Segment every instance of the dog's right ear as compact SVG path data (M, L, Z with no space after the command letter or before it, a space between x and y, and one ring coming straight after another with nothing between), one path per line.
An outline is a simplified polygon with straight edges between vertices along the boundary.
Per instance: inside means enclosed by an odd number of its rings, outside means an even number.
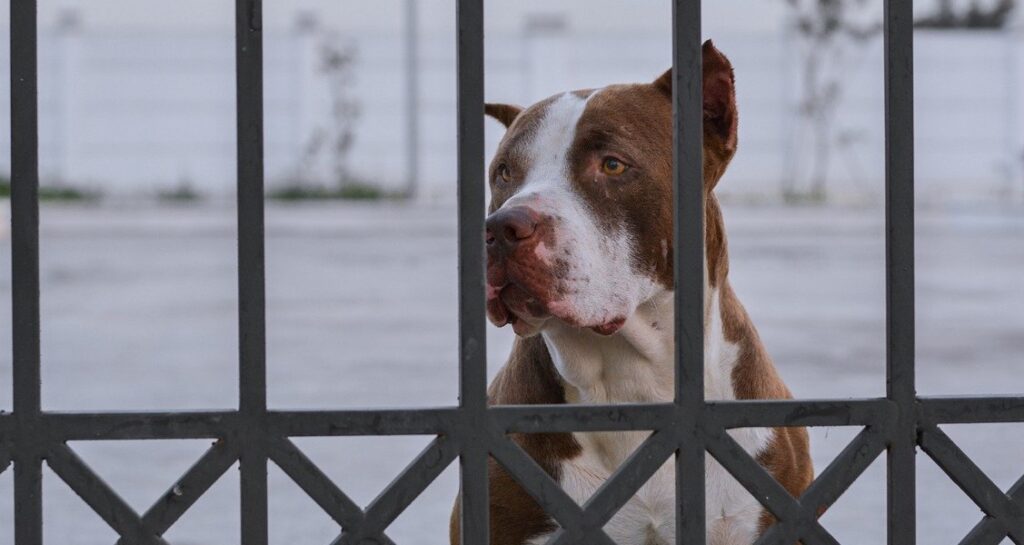
M519 114L523 111L523 107L507 104L485 103L485 114L495 119L503 124L506 128L510 127L513 122Z
M703 122L706 139L710 136L721 144L723 151L731 155L737 150L737 112L735 92L735 80L731 63L725 55L715 47L711 40L707 40L702 47ZM670 97L672 96L672 86L673 78L672 69L669 69L653 83L655 87Z

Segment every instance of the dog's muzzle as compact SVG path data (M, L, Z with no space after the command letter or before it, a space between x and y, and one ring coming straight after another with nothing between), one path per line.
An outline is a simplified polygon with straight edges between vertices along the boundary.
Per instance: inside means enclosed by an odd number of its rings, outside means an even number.
M565 281L570 269L569 263L558 256L558 251L555 221L525 204L497 210L486 219L487 281L487 311L490 319L498 328L511 323L516 333L522 336L528 336L537 332L549 318L554 317L574 326L589 328L598 333L608 335L615 333L626 320L620 319L600 324L583 324L574 316L571 292Z

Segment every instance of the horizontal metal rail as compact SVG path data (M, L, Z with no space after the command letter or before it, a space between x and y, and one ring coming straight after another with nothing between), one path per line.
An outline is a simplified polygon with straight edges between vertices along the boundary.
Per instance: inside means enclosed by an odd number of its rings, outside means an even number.
M960 543L994 545L1005 538L1024 543L1024 476L1007 491L1000 490L941 429L942 424L1024 423L1024 396L921 397L916 394L914 375L914 226L912 12L910 0L884 0L885 47L887 386L885 398L763 401L706 401L703 397L703 225L700 0L673 0L675 252L677 338L675 400L660 404L487 406L484 301L483 0L457 0L459 255L459 406L378 410L276 411L267 408L263 192L263 73L261 0L235 0L238 167L239 410L164 412L53 412L41 410L39 277L37 28L35 0L11 0L11 188L13 413L0 413L0 473L13 466L16 545L42 545L42 464L48 464L120 537L119 544L164 543L163 536L231 466L240 465L241 533L245 545L267 543L267 465L276 463L342 530L334 544L376 543L394 545L386 529L446 467L460 460L462 544L487 545L489 534L488 457L503 466L559 525L551 544L615 545L602 528L659 467L675 457L677 472L677 540L693 545L705 542L704 466L708 454L734 476L778 521L759 538L758 544L837 543L817 519L884 451L888 453L889 545L913 545L916 539L915 454L919 446L986 514ZM75 453L75 441L215 438L214 444L144 512L137 513ZM295 437L376 436L429 435L435 438L364 510L344 493L290 439ZM637 451L581 506L508 435L522 433L594 432L645 429L652 432ZM863 428L799 498L794 498L726 432L732 428L850 425Z
M25 432L33 436L33 441L53 441L216 438L232 436L244 427L243 416L237 411L133 412L100 413L43 411ZM702 428L805 427L881 425L895 417L897 408L886 398L855 399L707 401ZM290 436L353 436L458 434L461 412L456 406L440 408L266 411L266 427L269 435ZM533 433L650 430L660 429L673 420L676 409L673 404L615 404L611 405L530 405L489 407L485 412L490 427L505 433ZM1024 423L1024 396L1000 396L955 396L921 397L916 400L921 424ZM19 434L19 421L12 413L0 413L0 443L8 443Z
M387 544L386 525L472 442L507 467L564 527L559 541L604 540L594 532L670 454L681 437L664 423L674 421L675 404L584 406L499 406L485 409L487 436L468 430L458 408L326 411L268 411L264 441L268 442L268 458L278 465L352 536L374 536ZM41 413L31 430L22 429L13 414L0 414L0 461L10 456L8 451L28 448L36 452L92 504L128 542L139 539L139 532L160 536L240 457L247 423L239 411L169 413ZM698 433L713 457L737 477L781 521L764 535L763 542L788 542L805 535L829 542L828 533L815 522L820 511L832 503L890 443L898 429L895 405L884 399L707 402ZM136 514L65 445L69 440L188 439L221 439L144 514ZM508 433L633 430L658 430L626 465L626 470L588 504L579 508L526 454L504 436ZM287 439L296 436L395 435L435 435L439 437L388 489L375 509L361 510ZM921 444L957 482L972 494L993 518L980 521L976 535L996 535L1005 528L991 520L1016 522L1017 486L1002 500L992 500L993 484L975 469L962 470L963 455L935 426L941 423L1024 422L1024 396L928 397L918 399ZM828 466L802 498L792 498L724 432L732 427L862 426L866 429Z

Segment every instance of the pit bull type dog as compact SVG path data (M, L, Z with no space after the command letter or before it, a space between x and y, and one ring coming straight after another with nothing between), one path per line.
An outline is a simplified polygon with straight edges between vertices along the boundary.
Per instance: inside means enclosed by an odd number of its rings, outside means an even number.
M511 325L517 335L510 358L489 388L490 404L593 404L671 402L674 396L673 359L672 70L652 82L562 93L525 108L499 104L486 105L486 113L508 127L488 172L492 196L486 225L488 317L497 326ZM729 265L723 217L714 190L736 151L738 120L732 66L709 40L703 47L703 165L706 208L705 390L707 400L791 398L729 281ZM512 438L579 503L585 502L644 440L648 432L518 434ZM618 545L669 545L675 543L675 463L670 459L604 527ZM750 545L773 520L760 504L709 456L706 483L707 543L714 545ZM490 461L490 516L492 545L530 545L544 543L557 526L499 464ZM809 485L813 475L807 433L801 428L731 430L732 437L796 497ZM451 544L459 545L458 508L451 522Z

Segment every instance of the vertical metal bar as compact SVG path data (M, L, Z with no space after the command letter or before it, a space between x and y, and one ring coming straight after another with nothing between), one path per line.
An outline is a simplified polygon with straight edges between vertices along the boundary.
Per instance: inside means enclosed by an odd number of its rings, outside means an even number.
M15 542L19 545L40 545L42 541L42 526L41 453L28 434L33 431L41 409L40 353L39 229L38 186L37 10L36 0L13 0L10 5L11 107L11 200L13 384L13 407L17 429L14 452L15 524Z
M237 67L237 193L239 281L240 385L240 408L243 413L263 413L266 409L264 248L263 155L263 107L261 9L261 0L237 0Z
M239 277L239 405L243 424L240 462L241 524L242 542L248 545L264 545L268 542L267 511L267 460L264 437L266 408L265 296L264 250L263 89L262 21L261 0L236 0L236 70L238 250Z
M701 0L673 0L673 48L674 176L674 238L675 242L674 265L675 298L676 382L677 429L681 440L676 457L676 484L677 504L676 541L681 544L696 545L705 543L705 448L699 425L704 406L704 292L705 270L704 237L704 189L702 163L703 129L701 30Z
M459 253L459 332L460 406L463 413L461 468L461 543L468 545L486 545L489 541L487 460L486 435L486 338L484 304L485 255L484 246L485 177L484 168L484 45L483 0L457 0L458 177ZM478 435L480 440L469 440Z
M899 414L888 451L888 544L893 545L913 545L916 540L916 483L915 460L917 435L915 377L914 213L913 28L912 0L885 0L884 5L886 223L886 267L887 397L897 403Z

